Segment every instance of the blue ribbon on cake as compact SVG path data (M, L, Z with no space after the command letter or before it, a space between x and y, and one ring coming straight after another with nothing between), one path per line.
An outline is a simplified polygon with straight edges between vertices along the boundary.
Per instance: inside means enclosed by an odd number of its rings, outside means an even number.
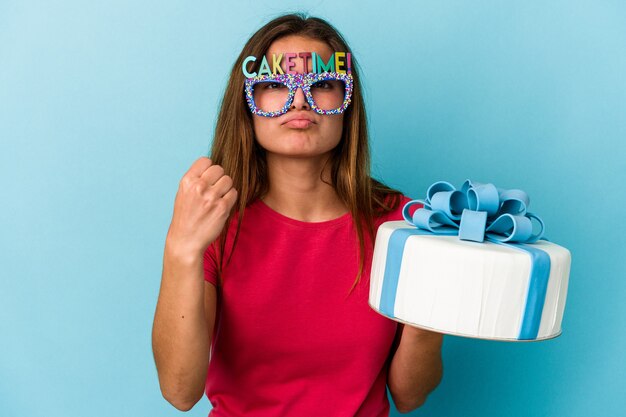
M416 228L403 228L393 231L389 241L380 306L381 312L394 318L394 307L404 247L409 237L413 235L458 235L459 239L480 242L488 241L518 249L527 252L531 258L531 274L525 310L519 336L519 340L532 340L537 338L550 272L550 257L546 252L530 245L543 238L544 230L544 223L539 217L527 211L529 200L527 193L518 189L500 189L489 183L472 182L468 178L459 190L449 183L444 181L435 182L428 188L426 200L414 200L407 202L403 208L403 216L406 222ZM417 209L410 217L409 208L418 202L425 207ZM540 226L538 233L533 233L532 219L536 220Z
M426 200L413 200L405 204L402 215L409 224L436 234L458 234L459 239L483 242L486 234L491 241L533 243L543 236L544 227L543 220L531 213L527 212L529 197L524 191L517 189L497 189L494 184L473 182L467 179L459 190L449 183L444 181L435 182L428 188ZM411 219L408 213L409 206L420 202L424 207L416 210ZM541 228L537 234L532 233L532 218L539 222Z

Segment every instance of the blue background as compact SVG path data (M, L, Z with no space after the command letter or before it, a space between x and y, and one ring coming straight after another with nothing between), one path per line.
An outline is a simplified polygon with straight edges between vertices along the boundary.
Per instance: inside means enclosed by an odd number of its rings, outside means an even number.
M626 314L625 225L619 214L625 205L626 153L626 5L620 1L435 2L429 1L375 3L326 1L310 7L306 2L247 1L234 4L193 1L0 1L0 416L172 416L181 414L161 397L151 350L151 327L160 283L163 247L179 179L197 157L207 154L218 105L232 63L248 37L266 21L285 11L303 10L330 20L345 35L361 65L370 120L374 176L418 199L432 182L445 179L459 186L465 178L528 191L532 210L544 218L549 239L571 249L573 262L562 336L547 342L518 344L446 337L443 350L445 373L443 382L414 416L618 416L626 408ZM205 397L187 415L206 416L211 406Z

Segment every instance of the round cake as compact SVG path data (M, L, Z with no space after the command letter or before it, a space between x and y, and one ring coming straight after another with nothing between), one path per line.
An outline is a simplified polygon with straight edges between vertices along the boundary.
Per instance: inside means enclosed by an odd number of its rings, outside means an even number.
M459 226L461 232L446 225L462 218L477 218L476 213L468 213L468 208L435 210L431 205L435 191L441 191L441 182L430 187L426 201L416 200L405 205L405 221L390 221L380 225L376 237L370 277L369 305L377 312L391 319L410 325L448 334L485 339L515 341L534 341L554 338L560 334L567 293L571 256L568 249L540 238L541 234L532 235L532 230L523 231L525 212L528 200L514 209L520 211L514 215L494 212L489 216L497 224L505 224L497 217L508 217L506 229L502 226L490 227L487 212L482 216L482 228L488 232L485 238L468 222ZM417 210L411 219L406 208L414 202L424 203L424 207ZM496 203L494 208L513 207L511 203ZM501 239L488 231L500 228ZM462 189L465 194L472 184L468 180ZM467 235L480 237L462 239L464 227ZM505 195L508 190L497 190L494 195ZM513 241L514 236L522 236L525 242ZM444 211L453 219L441 220ZM453 195L445 197L447 201L459 198ZM518 197L520 190L513 190Z

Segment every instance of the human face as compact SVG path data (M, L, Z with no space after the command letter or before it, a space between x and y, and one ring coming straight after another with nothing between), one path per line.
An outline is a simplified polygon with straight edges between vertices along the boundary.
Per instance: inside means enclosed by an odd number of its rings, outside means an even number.
M341 139L343 126L343 114L325 115L318 114L311 109L302 90L298 87L292 103L287 112L277 117L267 117L252 115L256 140L267 152L281 155L297 157L310 157L323 155L329 152L337 146ZM300 36L291 35L278 39L271 44L267 52L270 57L272 53L311 51L318 53L324 60L328 60L333 52L327 44L321 41ZM292 70L301 73L312 72L312 66L308 59L308 68L303 67L302 60L296 60ZM284 63L280 63L284 71Z

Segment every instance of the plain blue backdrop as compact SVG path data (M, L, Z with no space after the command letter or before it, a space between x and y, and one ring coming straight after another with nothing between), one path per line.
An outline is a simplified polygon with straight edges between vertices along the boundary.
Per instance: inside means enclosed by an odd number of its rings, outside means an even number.
M362 67L371 133L373 175L414 198L421 198L432 181L446 180L458 185L467 178L507 188L522 188L530 194L532 211L544 218L549 239L570 249L573 259L562 336L539 343L493 342L446 336L443 351L445 374L439 387L413 416L618 416L626 409L626 330L625 221L618 216L626 205L626 144L626 5L621 1L428 1L369 3L350 0L309 2L105 1L0 1L0 416L173 416L181 414L161 397L151 349L151 328L161 277L162 251L179 179L198 156L207 155L218 106L231 66L247 38L266 21L284 12L301 10L327 19L345 35ZM187 415L206 416L211 406L205 396Z

